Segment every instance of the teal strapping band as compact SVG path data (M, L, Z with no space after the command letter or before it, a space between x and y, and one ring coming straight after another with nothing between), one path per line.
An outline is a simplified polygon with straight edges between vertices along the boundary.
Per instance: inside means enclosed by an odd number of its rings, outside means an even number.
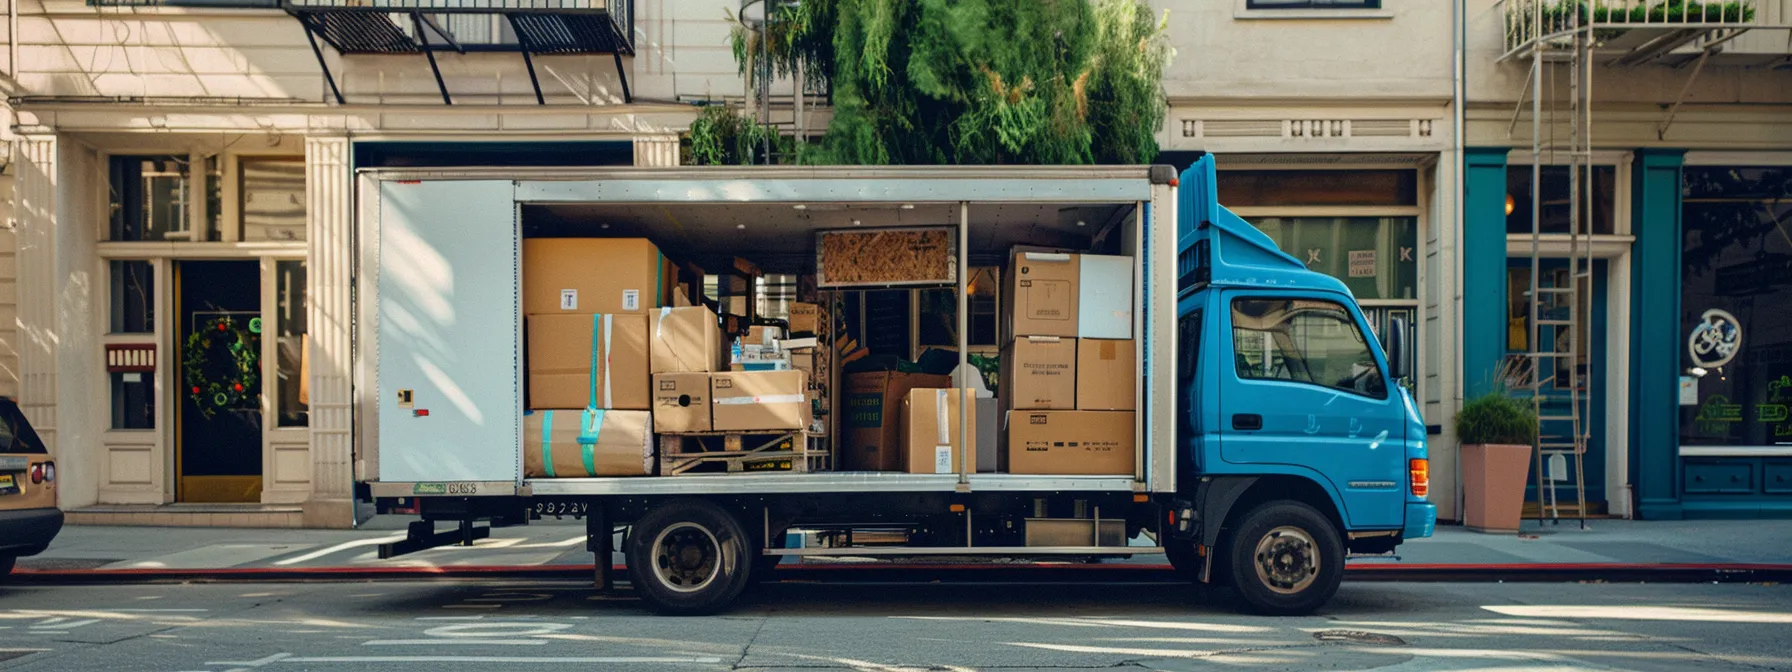
M666 260L663 254L659 254L656 248L655 301L653 307L659 307L666 304L664 293L665 286L666 286L663 267Z
M588 408L594 408L598 406L597 385L599 368L598 364L600 341L602 330L603 315L596 313L593 317L591 354L590 359L590 379Z
M552 454L552 443L551 439L553 411L542 411L542 419L541 444L543 461L546 475L550 478L556 477Z
M605 409L587 409L581 419L581 431L578 439L581 449L582 460L588 476L596 476L595 461L595 448L598 441L604 416Z

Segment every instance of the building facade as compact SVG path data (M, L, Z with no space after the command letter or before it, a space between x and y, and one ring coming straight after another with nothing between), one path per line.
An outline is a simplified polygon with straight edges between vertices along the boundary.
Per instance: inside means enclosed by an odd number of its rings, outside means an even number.
M6 168L0 186L9 225L0 235L0 394L16 397L62 462L62 505L77 523L351 526L358 464L352 371L353 170L367 167L473 165L675 165L697 101L742 100L746 94L727 41L735 0L469 0L465 2L303 0L181 3L177 0L11 0L4 44ZM1511 283L1530 222L1509 219L1504 198L1527 199L1531 138L1522 111L1526 64L1509 57L1507 5L1486 0L1224 0L1167 6L1174 59L1163 82L1171 105L1161 137L1165 163L1185 163L1198 151L1219 155L1222 200L1315 269L1341 277L1363 303L1379 336L1401 329L1411 336L1415 392L1432 430L1433 496L1444 519L1459 518L1460 481L1451 416L1515 350ZM1601 69L1595 91L1599 293L1589 316L1599 335L1589 357L1599 422L1587 466L1595 509L1626 516L1763 515L1782 509L1788 472L1778 379L1788 328L1772 309L1786 267L1784 179L1792 150L1792 86L1783 31L1756 29L1726 40L1675 105L1693 66L1676 47L1670 60ZM827 108L786 81L772 85L772 119L797 133L825 128ZM1687 353L1691 330L1720 347L1725 317L1742 328L1725 361ZM1756 0L1755 25L1784 25L1790 0Z

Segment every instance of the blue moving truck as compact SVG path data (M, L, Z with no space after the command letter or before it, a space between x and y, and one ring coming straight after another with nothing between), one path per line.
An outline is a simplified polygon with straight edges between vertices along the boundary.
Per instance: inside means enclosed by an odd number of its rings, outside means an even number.
M1266 614L1306 614L1326 604L1342 579L1347 554L1382 554L1433 531L1424 424L1398 367L1406 343L1390 340L1386 354L1344 284L1307 268L1217 202L1213 158L1204 157L1179 175L1169 167L835 167L365 170L358 174L355 446L361 494L383 507L417 511L405 539L380 548L383 557L476 540L498 527L548 518L583 519L598 581L609 584L612 552L621 551L634 593L663 614L724 611L749 584L775 575L778 563L814 558L1093 558L1161 554L1190 580L1229 587L1242 608ZM662 435L633 475L531 474L524 455L544 438L528 436L526 319L521 306L524 240L559 237L647 237L670 257L738 270L737 257L753 258L769 273L822 276L814 293L833 327L815 347L839 349L849 335L895 350L925 342L957 355L958 387L976 387L969 357L1012 338L994 309L1022 250L1105 254L1130 283L1130 303L1100 318L1132 338L1136 384L1099 470L1009 465L1018 427L1046 414L1028 409L971 413L939 424L939 461L912 459L906 471L849 470L840 367L821 365L809 377L816 421L804 430L734 436L718 451ZM926 249L931 263L868 281L848 281L822 241L831 234L933 230L949 244ZM720 289L700 297L723 312L742 310ZM1001 430L977 434L977 415ZM737 333L752 321L726 321Z

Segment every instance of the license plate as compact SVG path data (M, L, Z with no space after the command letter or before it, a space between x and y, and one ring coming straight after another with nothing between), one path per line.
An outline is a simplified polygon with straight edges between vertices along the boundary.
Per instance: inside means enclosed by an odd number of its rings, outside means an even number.
M18 487L14 476L10 474L4 474L0 476L0 494L15 494L20 491Z

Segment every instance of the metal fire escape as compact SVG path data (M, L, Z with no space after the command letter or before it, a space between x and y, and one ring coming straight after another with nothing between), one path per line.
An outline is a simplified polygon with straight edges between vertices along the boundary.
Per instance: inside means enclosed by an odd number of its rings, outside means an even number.
M1594 137L1593 82L1596 69L1661 65L1692 69L1675 101L1665 109L1657 127L1658 139L1666 135L1694 83L1712 57L1748 30L1792 21L1792 0L1738 0L1701 3L1688 0L1503 0L1505 50L1501 60L1528 63L1529 75L1508 129L1511 136L1529 106L1531 171L1530 203L1509 206L1530 208L1527 335L1520 370L1538 420L1533 480L1538 523L1572 518L1585 528L1587 516L1585 458L1593 432L1604 430L1590 426L1592 353L1589 315L1594 296L1593 214L1599 203L1592 197ZM1545 192L1568 193L1566 230L1545 230ZM1547 189L1546 178L1567 180L1566 189ZM1566 177L1543 166L1567 165Z

